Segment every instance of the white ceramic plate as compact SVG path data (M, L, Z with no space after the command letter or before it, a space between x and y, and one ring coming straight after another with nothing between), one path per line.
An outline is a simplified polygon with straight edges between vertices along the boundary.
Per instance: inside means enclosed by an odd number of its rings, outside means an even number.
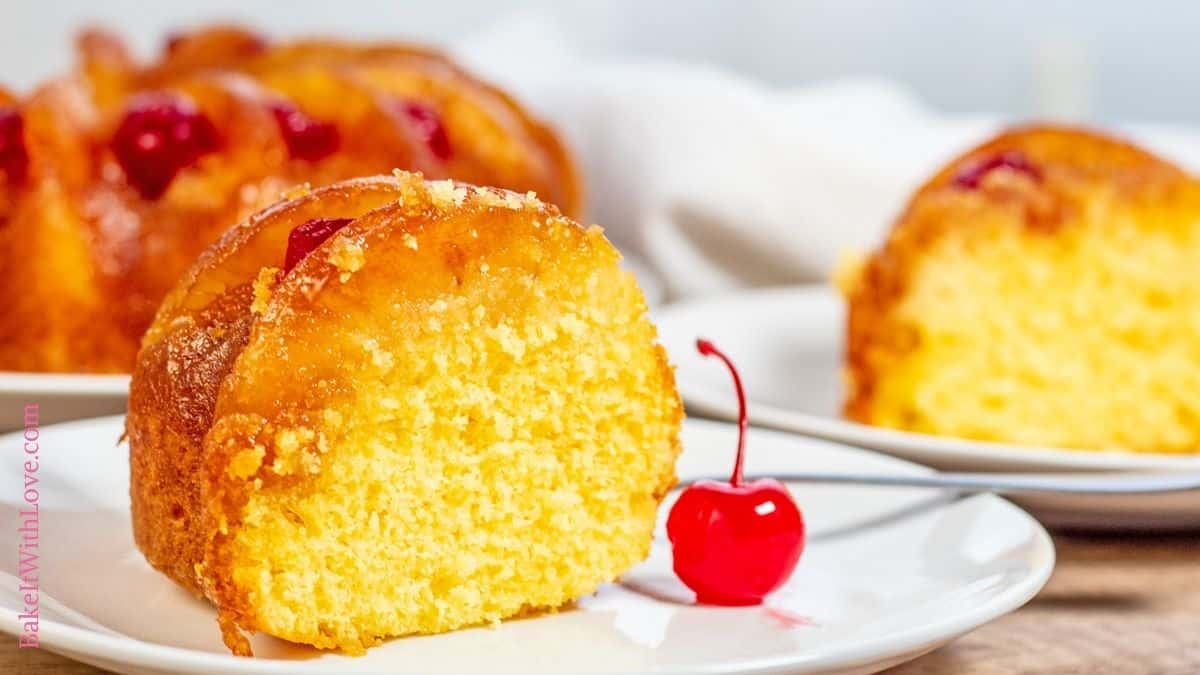
M841 298L829 287L813 286L755 290L673 305L655 312L661 338L677 368L678 385L690 413L732 420L737 408L727 372L716 362L698 355L693 344L697 336L712 339L733 358L741 370L749 400L749 416L753 423L882 451L946 470L993 471L1200 471L1200 457L1038 448L933 436L873 427L846 421L838 413L842 398L841 369L844 314ZM1152 496L1101 497L1052 495L1022 498L1022 503L1056 525L1114 528L1200 528L1200 491Z
M39 419L42 424L120 413L125 410L130 378L124 375L50 374L0 371L0 432L21 429L24 423L24 410L26 405L37 404L39 409Z
M649 560L572 611L436 636L394 639L358 658L320 652L260 635L253 638L256 659L230 657L219 639L214 610L151 569L133 545L129 526L126 449L114 443L123 425L119 416L46 427L42 431L40 481L41 647L120 673L233 673L472 672L871 673L911 659L1023 604L1042 587L1053 567L1053 545L1038 523L1012 504L988 494L957 501L937 492L907 489L800 487L794 489L809 524L809 545L794 577L761 608L698 607L670 570L670 551L660 532ZM893 458L763 430L751 431L747 472L766 473L808 469L910 473L926 470ZM720 422L688 421L678 473L684 477L726 473L731 462L736 430ZM13 634L21 601L14 593L19 489L2 490L0 540L11 554L0 557L0 572L8 576L0 593L0 629ZM21 446L16 434L0 438L0 485L20 486Z

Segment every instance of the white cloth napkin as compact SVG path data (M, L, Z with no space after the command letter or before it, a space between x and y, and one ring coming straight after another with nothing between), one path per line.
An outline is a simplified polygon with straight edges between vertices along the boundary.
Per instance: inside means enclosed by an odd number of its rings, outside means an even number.
M659 279L668 301L740 287L826 281L843 250L869 248L880 240L911 191L944 161L994 132L1000 123L995 117L949 117L929 109L901 86L878 80L845 81L790 89L772 88L718 69L697 64L581 59L562 30L535 17L514 20L454 46L454 53L478 73L510 89L563 132L582 163L587 181L590 219L604 226L611 239L628 254L641 258Z

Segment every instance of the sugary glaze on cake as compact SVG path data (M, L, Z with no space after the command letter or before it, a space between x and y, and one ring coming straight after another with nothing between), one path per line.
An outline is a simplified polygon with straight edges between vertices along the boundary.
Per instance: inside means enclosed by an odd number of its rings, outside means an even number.
M197 255L231 225L278 199L281 191L306 182L316 187L356 176L384 173L398 166L428 175L533 192L572 215L578 213L582 198L572 162L552 132L526 114L508 95L475 79L437 52L407 45L355 44L320 40L274 43L237 28L212 28L172 39L158 61L139 65L115 37L88 31L79 40L80 65L71 75L49 82L21 99L0 90L0 280L0 370L129 372L141 337L161 299ZM167 134L167 141L147 134L147 130Z
M1182 170L1131 144L1079 129L1035 125L1011 130L950 162L916 193L880 249L842 278L849 309L846 349L847 396L844 411L849 418L869 424L949 436L1047 446L1181 453L1200 452L1200 248L1200 186Z
M611 580L648 554L657 505L673 483L682 411L672 375L634 278L618 267L619 256L597 228L582 228L533 196L398 173L393 177L359 179L322 188L277 204L233 229L204 254L167 297L145 339L134 370L127 427L131 456L132 517L136 542L152 565L217 606L226 643L237 654L250 654L243 629L357 654L387 636L439 632L561 606ZM280 272L290 231L313 218L353 219L286 273Z

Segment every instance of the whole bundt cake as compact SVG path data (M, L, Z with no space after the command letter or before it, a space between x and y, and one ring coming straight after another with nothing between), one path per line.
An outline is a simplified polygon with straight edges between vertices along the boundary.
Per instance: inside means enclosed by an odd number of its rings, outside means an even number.
M1200 184L1182 170L1130 144L1080 129L1037 126L1011 130L954 160L918 190L882 247L844 280L848 304L846 416L869 424L941 435L1042 446L1172 453L1200 453L1200 200Z
M572 215L580 208L579 188L571 161L555 136L503 93L479 81L434 51L408 46L351 44L314 40L273 44L254 34L233 28L214 28L171 39L160 61L147 65L136 64L119 41L101 32L86 32L79 41L81 63L74 73L49 83L20 100L0 90L0 307L0 370L129 372L140 339L164 294L200 252L230 226L278 198L282 190L303 182L316 186L400 167L442 177L536 193Z
M673 483L682 408L641 292L598 227L582 228L533 196L397 172L395 177L358 179L314 190L273 206L231 230L202 256L164 301L137 357L126 426L130 449L132 518L136 543L153 566L217 606L226 643L239 655L251 651L242 630L259 630L284 639L356 653L388 636L445 631L563 605L596 589L648 555L657 505Z

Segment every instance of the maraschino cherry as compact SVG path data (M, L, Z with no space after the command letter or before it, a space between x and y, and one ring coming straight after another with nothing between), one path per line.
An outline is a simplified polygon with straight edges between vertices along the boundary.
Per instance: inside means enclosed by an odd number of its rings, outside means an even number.
M194 163L201 157L218 149L220 145L220 138L213 123L197 109L190 99L176 94L156 93L142 96L132 102L115 132L111 144L114 155L123 169L130 184L146 199L156 199L163 195L178 172Z
M1040 178L1040 172L1037 167L1023 152L1013 150L999 153L979 159L966 165L956 173L953 180L954 184L960 187L971 189L977 188L985 177L992 172L1001 169L1025 174L1036 180Z
M333 123L316 120L288 102L278 101L269 106L276 120L291 157L308 161L317 161L334 153L340 145L340 135L337 128Z
M747 422L745 396L739 375L731 360L708 340L697 340L697 348L702 355L718 357L731 371L739 403L739 430L737 454L729 483L708 480L696 482L683 491L671 511L667 523L668 538L672 541L675 573L694 592L699 603L732 606L760 604L765 596L778 588L791 576L804 549L805 531L802 515L786 487L776 480L765 478L743 483L743 463Z
M348 218L315 218L307 221L295 227L289 234L283 269L285 273L291 270L296 264L352 220Z
M450 142L441 118L434 109L422 103L414 101L405 101L400 104L400 109L409 119L418 138L422 140L433 155L439 159L444 160L449 159L452 153Z

